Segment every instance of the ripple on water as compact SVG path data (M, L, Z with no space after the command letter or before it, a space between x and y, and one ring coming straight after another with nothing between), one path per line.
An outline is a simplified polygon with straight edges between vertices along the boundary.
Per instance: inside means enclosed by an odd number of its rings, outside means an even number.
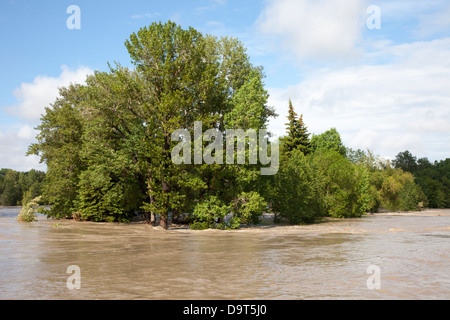
M15 219L18 208L0 208L0 298L27 299L311 299L446 299L450 298L449 270L450 266L450 227L450 216L370 216L362 218L328 222L309 226L293 226L246 229L231 232L213 231L198 232L180 229L171 231L153 230L145 225L101 224L61 221L55 226L54 221L43 219L31 224L18 223ZM66 288L68 265L78 265L81 270L81 289L73 292ZM380 266L381 290L367 289L367 268L371 265Z

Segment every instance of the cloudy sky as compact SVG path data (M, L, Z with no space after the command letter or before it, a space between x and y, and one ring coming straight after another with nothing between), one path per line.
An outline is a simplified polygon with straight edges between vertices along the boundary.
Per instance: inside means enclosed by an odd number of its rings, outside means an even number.
M346 147L368 149L381 156L392 158L399 152L408 150L418 157L427 157L431 160L450 158L450 0L378 0L244 0L151 1L81 0L1 0L0 7L0 168L11 168L23 171L33 168L46 170L37 157L25 157L27 146L34 141L41 113L57 96L59 87L73 82L82 83L87 75L95 70L107 70L107 63L117 61L125 65L131 64L123 43L132 32L155 21L173 20L186 28L191 26L204 33L236 37L243 41L254 64L263 66L266 74L265 84L270 94L269 104L276 108L279 117L271 121L269 129L277 136L284 135L288 101L291 97L297 113L302 115L310 133L319 134L333 127L339 131ZM75 22L72 10L66 10L72 5L78 5L80 28L72 28Z

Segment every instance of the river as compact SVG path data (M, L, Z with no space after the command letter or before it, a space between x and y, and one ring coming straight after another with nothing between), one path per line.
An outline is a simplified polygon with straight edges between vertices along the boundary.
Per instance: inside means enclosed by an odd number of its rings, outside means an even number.
M267 226L230 231L207 230L197 231L176 228L166 231L143 224L125 224L78 222L68 220L56 221L40 216L36 223L18 223L15 218L21 209L13 207L0 207L0 299L245 299L450 299L450 210L431 210L416 214L375 214L356 219L332 221L306 226ZM79 284L79 289L70 290L67 284L70 277L70 283ZM68 266L78 266L78 271L68 273Z

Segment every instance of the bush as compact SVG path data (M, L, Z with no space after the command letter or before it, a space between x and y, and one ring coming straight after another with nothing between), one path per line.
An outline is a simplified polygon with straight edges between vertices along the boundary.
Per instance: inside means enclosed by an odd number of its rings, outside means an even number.
M232 206L235 216L239 218L242 223L247 224L257 224L260 222L262 215L264 211L267 207L267 203L261 195L256 192L252 191L247 193L243 192L234 200Z
M420 210L420 202L422 206L426 206L428 202L427 198L420 187L414 181L414 176L409 172L405 172L400 169L395 169L389 168L384 171L385 178L384 176L382 187L381 189L382 205L389 210L394 211L400 210L405 211L411 211Z
M272 193L273 205L273 211L278 213L283 217L288 219L290 223L294 224L313 223L315 220L323 215L323 207L322 182L315 171L311 166L308 160L301 151L295 150L287 160L281 163L280 169L278 173L274 178L274 185Z
M399 194L399 210L406 211L415 211L420 210L427 205L427 200L425 195L419 185L416 184L412 181L406 181L402 189Z
M36 221L36 217L35 214L37 211L37 207L39 206L39 202L42 198L40 196L33 199L31 199L31 191L27 191L29 192L26 192L22 202L23 203L22 208L17 218L18 222L31 222Z
M92 167L80 174L79 189L77 198L75 202L75 211L80 212L82 220L100 222L98 221L115 222L129 222L134 215L134 211L137 207L140 199L139 194L139 189L136 183L116 175L107 168L98 166L99 167Z
M332 217L339 218L360 217L369 210L369 205L371 197L369 192L370 188L369 176L367 170L352 163L342 155L335 151L325 151L327 152L316 153L313 160L318 171L319 171L324 183L324 204L327 214Z
M219 199L215 196L210 196L209 198L197 204L194 209L192 217L193 220L190 225L191 229L201 230L210 228L221 229L227 229L227 230L239 228L240 224L239 218L235 217L231 217L230 219L226 220L227 215L231 212L231 207L226 205Z

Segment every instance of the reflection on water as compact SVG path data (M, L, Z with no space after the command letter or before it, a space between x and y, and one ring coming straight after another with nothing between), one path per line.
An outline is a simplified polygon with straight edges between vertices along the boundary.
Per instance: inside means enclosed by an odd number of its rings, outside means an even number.
M181 229L162 231L140 224L113 224L47 220L41 216L36 223L18 223L15 218L19 212L19 208L0 208L0 299L450 299L450 215L436 216L369 216L359 219L329 222L311 226L297 226L231 231L192 231ZM65 284L69 276L66 272L69 265L78 265L81 270L81 290L69 290ZM379 266L381 273L381 290L367 289L367 268L371 265Z

